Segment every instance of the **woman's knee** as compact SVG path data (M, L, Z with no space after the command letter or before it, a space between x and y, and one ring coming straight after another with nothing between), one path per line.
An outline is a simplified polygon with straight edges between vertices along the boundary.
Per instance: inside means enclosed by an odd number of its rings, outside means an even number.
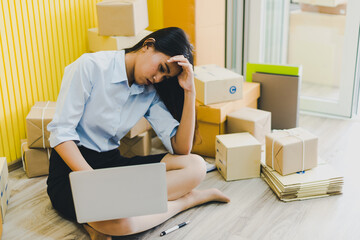
M134 224L131 218L126 218L122 219L118 219L105 221L88 223L88 224L96 230L104 234L112 236L122 236L136 233L136 229Z
M194 171L195 171L197 176L202 180L205 178L206 172L206 167L205 160L200 156L196 154L189 154L189 167Z

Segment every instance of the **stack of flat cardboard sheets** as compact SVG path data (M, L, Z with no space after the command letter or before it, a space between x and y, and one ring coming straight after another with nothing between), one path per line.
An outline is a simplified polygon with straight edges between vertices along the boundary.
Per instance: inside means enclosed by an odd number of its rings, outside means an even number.
M303 200L334 195L341 194L344 181L343 176L337 172L335 168L325 162L312 169L284 176L281 175L270 167L263 163L262 164L261 176L279 198L281 200L286 202L290 201Z

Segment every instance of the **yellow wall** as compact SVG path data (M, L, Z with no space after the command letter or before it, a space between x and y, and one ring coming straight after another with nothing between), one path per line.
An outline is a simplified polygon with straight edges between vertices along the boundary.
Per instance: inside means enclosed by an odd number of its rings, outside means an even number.
M21 158L20 140L26 138L26 131L25 118L31 107L37 101L56 101L60 86L63 72L65 67L87 51L87 29L97 27L96 4L99 0L1 0L0 19L0 132L0 156L6 156L9 163ZM162 27L162 0L148 0L150 29L154 30Z
M25 118L35 101L56 100L61 82L61 78L65 67L86 51L87 47L86 35L87 29L97 25L95 4L98 0L81 1L77 0L62 1L56 0L1 0L0 25L0 78L1 82L0 89L0 120L0 134L1 138L0 149L0 156L6 156L9 163L21 157L20 140L26 138Z

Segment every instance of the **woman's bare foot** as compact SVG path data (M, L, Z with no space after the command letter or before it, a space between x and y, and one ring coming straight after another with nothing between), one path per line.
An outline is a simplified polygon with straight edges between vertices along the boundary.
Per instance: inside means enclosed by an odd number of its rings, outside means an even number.
M184 196L184 199L186 199L188 203L186 209L191 208L195 206L209 202L215 201L218 202L223 202L225 203L230 202L230 198L228 197L219 190L215 188L211 188L213 189L199 190L192 190L191 192Z
M90 236L91 240L111 240L112 238L111 236L107 235L104 234L97 231L93 228L87 224L83 224L83 226Z

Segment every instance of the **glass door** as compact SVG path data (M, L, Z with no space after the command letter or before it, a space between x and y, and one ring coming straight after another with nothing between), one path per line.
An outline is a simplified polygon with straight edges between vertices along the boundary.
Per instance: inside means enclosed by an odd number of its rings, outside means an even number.
M302 78L300 98L300 110L317 113L346 117L352 117L357 111L359 88L359 80L358 73L360 13L360 0L294 0L290 3L290 0L245 0L244 33L244 59L243 64L250 60L256 62L274 64L302 65ZM253 11L261 11L254 19ZM261 33L253 35L254 30Z

